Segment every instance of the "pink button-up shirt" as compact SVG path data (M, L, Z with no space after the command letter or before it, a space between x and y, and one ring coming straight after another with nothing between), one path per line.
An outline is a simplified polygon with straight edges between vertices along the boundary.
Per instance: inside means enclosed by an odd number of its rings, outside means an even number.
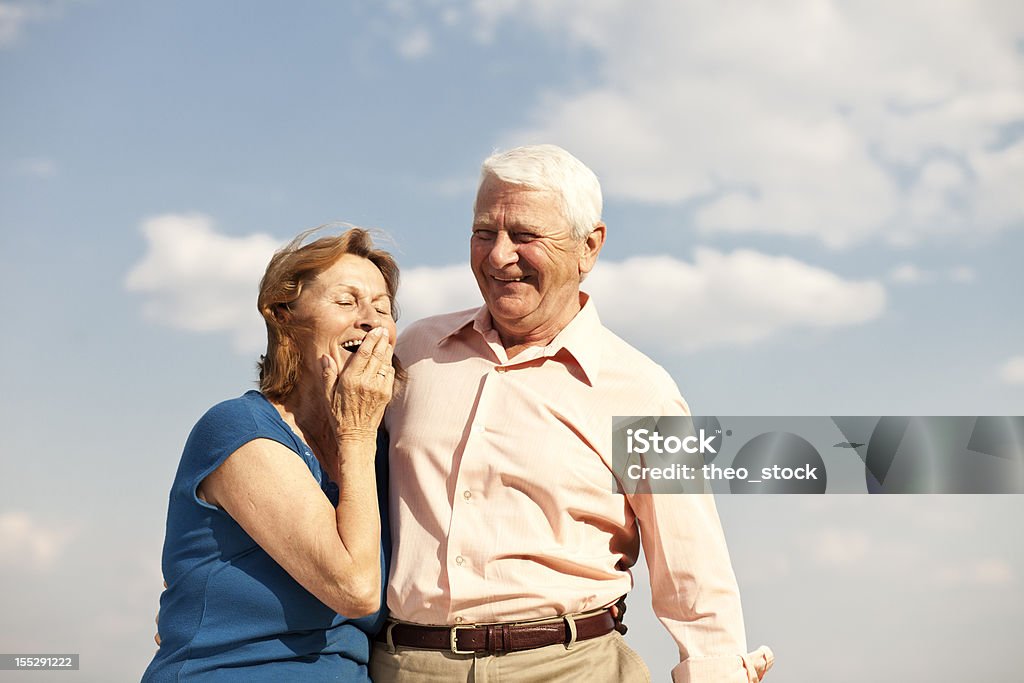
M531 347L509 360L485 308L432 317L413 324L400 336L396 352L409 372L408 384L387 410L386 425L391 436L390 505L393 545L387 604L395 618L414 623L447 625L524 620L580 612L610 604L632 588L631 568L642 541L649 568L655 612L677 642L682 660L672 673L676 681L747 682L746 644L738 591L713 498L697 494L616 494L612 466L612 415L688 415L688 409L671 377L659 366L601 325L594 305L583 295L583 310L545 347Z

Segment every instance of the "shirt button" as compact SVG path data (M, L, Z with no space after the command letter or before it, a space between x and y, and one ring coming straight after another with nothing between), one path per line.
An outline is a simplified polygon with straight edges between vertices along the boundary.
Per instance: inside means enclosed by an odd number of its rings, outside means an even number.
M463 494L464 499L468 500L472 497L472 493L468 490L465 490Z
M464 618L460 616L459 616L455 618L455 622L460 624L464 622Z
M455 559L457 565L461 565L460 566L464 564L465 560L462 556L457 556Z

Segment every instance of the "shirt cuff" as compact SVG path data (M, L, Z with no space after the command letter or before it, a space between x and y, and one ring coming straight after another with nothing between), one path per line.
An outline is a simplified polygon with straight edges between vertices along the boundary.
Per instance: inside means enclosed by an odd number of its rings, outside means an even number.
M771 667L774 661L774 655L770 648L763 646L753 652L742 655L733 655L710 657L692 657L683 661L672 670L673 683L758 683L761 679L758 673L759 668L762 673Z

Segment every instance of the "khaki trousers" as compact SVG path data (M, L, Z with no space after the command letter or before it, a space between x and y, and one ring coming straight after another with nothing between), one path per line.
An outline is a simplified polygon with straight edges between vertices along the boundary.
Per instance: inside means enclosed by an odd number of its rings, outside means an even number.
M628 647L619 633L613 631L607 635L576 643L568 650L561 644L523 651L497 654L456 655L448 651L426 650L398 647L393 654L382 643L375 643L371 653L370 675L374 683L432 683L440 681L467 683L548 683L564 681L584 681L588 683L650 683L650 676L647 667L638 654Z

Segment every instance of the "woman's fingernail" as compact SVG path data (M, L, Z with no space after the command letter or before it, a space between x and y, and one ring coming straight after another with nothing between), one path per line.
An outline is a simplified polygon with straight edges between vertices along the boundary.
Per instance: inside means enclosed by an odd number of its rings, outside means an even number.
M330 366L330 362L328 357L326 354L321 356L321 364L323 369L325 370L329 368Z

